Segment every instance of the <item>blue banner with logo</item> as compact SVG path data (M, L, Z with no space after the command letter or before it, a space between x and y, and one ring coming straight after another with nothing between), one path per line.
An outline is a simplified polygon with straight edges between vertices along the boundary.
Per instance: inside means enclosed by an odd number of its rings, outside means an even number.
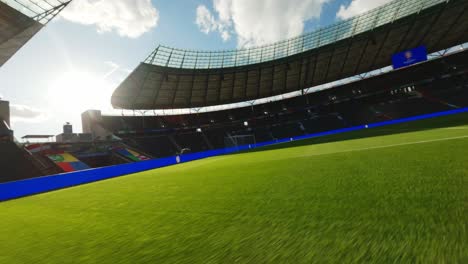
M426 47L422 46L416 48L397 53L392 56L393 68L397 69L409 66L420 62L427 61L428 57L427 56L427 51Z

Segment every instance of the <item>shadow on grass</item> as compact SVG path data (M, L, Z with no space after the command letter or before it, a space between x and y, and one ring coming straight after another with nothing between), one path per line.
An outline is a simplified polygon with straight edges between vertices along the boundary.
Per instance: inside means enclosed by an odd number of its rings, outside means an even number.
M356 139L382 136L396 134L414 132L449 127L468 125L468 113L455 114L455 115L439 117L392 125L374 128L331 135L296 141L263 147L238 153L239 154L287 148L309 145L327 143Z

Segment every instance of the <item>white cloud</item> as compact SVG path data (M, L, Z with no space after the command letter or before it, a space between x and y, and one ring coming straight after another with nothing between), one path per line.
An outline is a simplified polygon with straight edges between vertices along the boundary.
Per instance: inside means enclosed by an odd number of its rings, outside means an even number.
M152 5L151 0L74 0L61 14L62 17L71 21L87 25L95 25L99 32L109 32L116 31L119 35L132 38L137 38L152 28L157 26L159 19L159 11Z
M201 5L197 7L196 12L197 13L196 18L196 23L199 27L202 32L206 34L210 33L209 32L217 30L218 24L214 17L205 5Z
M120 68L120 66L116 63L112 61L105 61L104 64L108 66L112 69L114 70Z
M308 20L320 17L322 5L329 0L258 0L254 1L250 0L213 0L213 7L215 15L204 5L198 6L197 11L196 23L203 33L218 32L225 42L235 33L237 36L237 42L239 47L246 47L262 45L293 37L303 33L304 26L304 22Z
M113 78L115 82L116 81L120 82L124 80L127 76L129 74L133 71L132 70L122 66L112 61L106 61L105 60L104 65L108 67L109 69L102 77L103 80L107 80Z
M109 66L109 71L105 74L104 75L103 79L105 79L112 75L120 69L120 65L112 61L105 61L104 63L108 68Z
M48 115L47 114L44 110L31 107L24 105L15 104L11 104L10 106L11 118L14 121L19 122L17 121L28 122L38 122L42 121L46 119Z
M337 13L337 17L341 19L347 19L363 13L378 7L389 2L394 1L392 0L353 0L348 6L342 5L341 5L339 10Z

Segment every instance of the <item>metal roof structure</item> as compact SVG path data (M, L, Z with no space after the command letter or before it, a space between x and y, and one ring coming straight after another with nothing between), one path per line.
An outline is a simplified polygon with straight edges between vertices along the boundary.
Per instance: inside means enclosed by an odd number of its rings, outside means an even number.
M138 66L116 90L112 97L112 103L115 108L144 110L204 107L248 101L305 89L314 86L335 81L391 65L391 57L394 53L422 45L426 46L429 53L438 51L464 43L468 41L468 17L467 13L468 1L462 0L396 0L361 15L295 38L256 48L227 51L218 51L208 52L176 49L160 46L143 62Z
M26 135L21 138L23 139L49 139L54 137L54 135Z
M71 1L69 0L0 0L0 67L8 60L28 41L45 25L63 10Z

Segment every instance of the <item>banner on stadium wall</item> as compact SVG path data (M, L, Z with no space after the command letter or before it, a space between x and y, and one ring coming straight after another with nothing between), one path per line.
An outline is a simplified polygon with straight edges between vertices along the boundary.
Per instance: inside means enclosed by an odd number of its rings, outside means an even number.
M52 149L50 145L40 144L32 144L25 147L29 152L34 153L38 153L44 151Z
M117 148L119 149L115 149L114 151L123 156L133 161L137 161L135 162L141 161L150 160L150 158L143 155L132 150L131 150L124 148Z
M428 59L427 51L426 47L422 46L416 48L397 53L392 56L392 61L394 70L395 69L397 69L409 66L420 62L427 61Z
M72 155L68 153L60 153L56 154L51 154L46 156L55 163L65 172L70 172L79 171L89 169L91 168L85 164Z

